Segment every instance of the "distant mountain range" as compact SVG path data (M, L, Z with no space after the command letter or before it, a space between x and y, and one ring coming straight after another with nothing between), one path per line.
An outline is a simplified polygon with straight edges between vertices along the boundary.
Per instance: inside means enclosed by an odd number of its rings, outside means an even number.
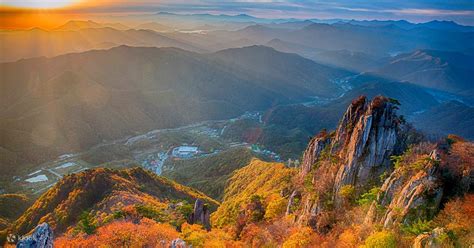
M120 23L98 23L90 20L86 21L76 20L72 20L52 30L57 31L77 31L82 29L99 28L107 28L105 27L113 28L119 30L125 30L130 29L130 28Z
M1 61L13 61L23 58L43 56L54 56L71 52L78 52L94 49L110 48L119 45L165 47L175 47L197 52L216 51L253 45L267 45L286 52L293 52L320 61L329 55L317 53L345 50L356 54L373 57L370 61L393 55L423 49L458 52L474 55L474 33L470 27L448 22L433 22L421 24L413 24L402 21L340 21L329 24L316 22L312 20L274 20L270 22L218 22L213 19L227 19L249 20L255 18L247 16L181 15L162 13L149 17L131 29L119 23L100 23L92 21L71 21L51 31L38 29L0 32L0 39L5 47L15 47L15 49L3 49ZM190 18L199 18L209 21L192 23L184 26L158 17L179 18L183 22ZM327 63L335 63L330 58Z
M153 30L159 32L167 32L174 31L174 28L168 26L155 22L148 22L139 25L134 28L137 29L142 29Z
M409 53L401 54L390 59L389 62L375 70L373 74L400 81L406 81L423 86L455 93L463 93L463 91L468 91L473 88L474 62L474 57L460 53L429 50L419 50Z
M81 52L96 49L105 49L122 45L137 46L160 47L175 47L193 51L201 52L205 51L186 42L174 39L160 33L150 30L135 29L121 30L95 23L84 22L86 23L71 22L55 30L50 31L39 29L35 29L20 31L8 31L0 32L0 38L2 45L0 62L9 62L21 59L44 56L50 57L73 52ZM13 49L4 49L8 47Z
M2 77L2 89L0 93L0 134L4 155L1 164L5 166L20 163L41 161L66 151L79 150L105 140L120 138L132 134L158 128L174 127L204 120L231 118L250 110L265 110L275 105L300 102L313 96L334 97L341 94L344 90L333 80L351 75L347 71L320 65L315 62L293 54L282 53L270 48L258 46L226 50L210 54L200 54L173 48L137 48L123 46L112 49L65 55L52 58L39 58L0 64L0 73Z
M460 135L469 139L474 139L474 132L472 127L474 126L474 108L466 105L457 101L450 101L440 105L434 106L426 111L414 116L411 120L417 123L417 127L427 133L436 137L443 135L452 134L452 133Z

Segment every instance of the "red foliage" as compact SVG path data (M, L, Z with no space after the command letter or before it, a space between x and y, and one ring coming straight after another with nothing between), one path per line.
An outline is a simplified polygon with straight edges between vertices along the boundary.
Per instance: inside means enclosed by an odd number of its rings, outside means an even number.
M80 248L96 247L169 247L171 241L179 236L178 232L171 226L167 224L156 223L152 220L144 218L138 225L127 221L116 221L97 229L97 233L92 235L79 235L75 237L61 237L55 240L55 247L82 247Z

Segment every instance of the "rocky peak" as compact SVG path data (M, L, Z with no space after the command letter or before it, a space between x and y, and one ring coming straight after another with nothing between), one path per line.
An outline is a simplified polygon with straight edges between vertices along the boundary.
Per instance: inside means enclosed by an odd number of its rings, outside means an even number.
M343 186L348 184L356 186L364 185L369 180L379 175L388 169L390 160L389 159L393 152L398 139L398 126L400 121L396 114L397 107L394 100L385 97L379 96L368 102L366 97L362 96L353 101L346 111L335 132L331 135L324 131L319 134L311 140L304 154L301 170L301 174L304 176L310 172L313 165L320 160L323 150L328 149L332 156L339 159L339 168L335 182L336 193Z
M367 98L364 96L360 96L352 101L351 105L347 109L337 128L335 142L333 143L338 143L338 145L345 145L350 139L350 137L354 130L353 128L360 118L364 113L366 109L367 105Z
M329 149L332 153L336 153L348 142L353 131L353 128L363 114L367 104L367 98L363 95L358 98L354 99L346 111L337 128L337 131L331 135L325 130L323 130L312 139L304 153L301 169L301 175L304 176L309 173L315 163L320 159L322 151L326 148L331 148Z
M373 99L369 104L364 106L359 112L353 122L349 122L345 128L350 130L342 130L343 126L339 126L338 131L335 137L346 137L345 139L339 140L336 139L334 145L339 147L339 156L343 161L335 180L335 193L336 197L341 187L345 185L352 185L358 188L362 188L371 180L378 178L381 174L390 169L390 157L394 152L398 137L398 130L399 120L396 114L397 107L387 98L379 96ZM349 135L339 134L338 132L346 133Z
M23 237L17 244L17 248L52 248L53 246L53 232L50 226L46 223L42 223L35 228L33 232L30 236Z
M340 192L342 187L348 186L354 189L356 195L365 191L373 181L377 180L382 173L391 170L390 156L394 153L399 137L399 128L400 120L396 113L398 102L382 96L375 97L371 102L366 97L362 96L353 101L346 111L335 132L328 134L325 130L312 139L305 152L300 173L301 177L306 181L307 176L311 174L314 188L302 196L306 201L302 215L306 222L314 222L316 227L320 225L318 218L325 210L324 206L328 202L334 202L338 207L342 202Z

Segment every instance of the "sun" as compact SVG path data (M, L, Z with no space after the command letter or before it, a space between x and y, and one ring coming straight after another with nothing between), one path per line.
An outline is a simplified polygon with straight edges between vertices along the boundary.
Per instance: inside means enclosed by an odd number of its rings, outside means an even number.
M0 2L0 6L4 6L22 8L43 9L50 9L67 7L77 3L79 1L77 0L3 0L1 1Z

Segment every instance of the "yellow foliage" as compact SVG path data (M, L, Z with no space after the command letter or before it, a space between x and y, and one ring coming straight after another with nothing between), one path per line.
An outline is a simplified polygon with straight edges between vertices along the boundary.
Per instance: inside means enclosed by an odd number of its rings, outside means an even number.
M342 186L339 192L340 196L342 196L344 198L349 199L353 197L355 193L355 187L352 185L345 185L343 186Z
M268 204L265 213L265 219L267 220L271 220L281 216L285 213L288 202L285 198L282 197L278 194L274 194L270 196L268 200Z
M187 243L185 244L191 245L194 247L202 247L204 244L207 235L207 231L202 228L202 226L194 224L192 225L185 223L182 226L182 231L180 237Z
M310 227L305 227L297 230L291 235L286 239L287 240L283 243L282 248L296 248L313 247L317 244L316 243L318 235L312 231Z
M294 168L286 168L283 164L266 162L255 159L248 165L236 171L234 175L230 178L228 186L225 191L224 199L222 204L212 216L212 223L216 226L220 227L231 224L235 224L239 211L244 204L248 203L252 195L259 195L267 202L267 198L272 195L279 194L284 189L289 187L292 177L296 171Z
M397 243L396 240L395 236L392 232L385 230L383 231L376 232L370 235L365 241L365 245L361 247L368 248L395 248Z
M208 232L199 225L192 225L185 223L182 227L182 231L180 237L185 241L187 245L191 245L194 247L219 248L232 248L243 247L243 242L233 240L233 237L226 230L220 229L213 229L212 231Z

